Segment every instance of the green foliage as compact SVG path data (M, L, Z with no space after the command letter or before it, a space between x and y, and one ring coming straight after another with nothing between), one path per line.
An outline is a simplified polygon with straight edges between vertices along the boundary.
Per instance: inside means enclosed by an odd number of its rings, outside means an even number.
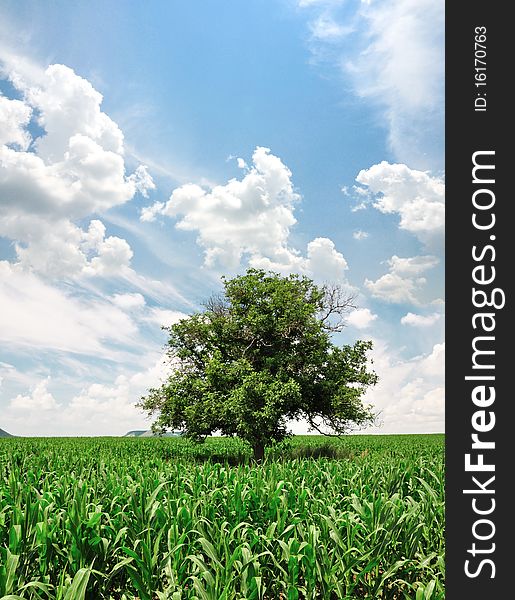
M373 419L371 408L363 405L361 398L367 387L376 383L377 375L367 370L367 352L371 347L371 342L358 341L354 345L336 346L330 340L331 320L348 306L350 299L342 301L334 288L318 288L309 278L292 275L285 277L252 269L245 275L224 281L224 297L211 299L206 305L206 310L184 319L169 328L168 350L174 366L172 374L162 387L150 391L140 404L149 414L158 414L155 429L183 429L190 438L200 441L216 430L227 436L236 435L250 443L255 451L287 436L286 422L291 419L306 419L314 426L327 426L337 433L346 433L351 427L369 424Z
M12 439L0 441L0 599L51 600L269 600L295 598L302 600L334 600L364 598L405 600L416 598L435 600L444 599L444 436L349 436L342 440L297 436L289 442L290 450L328 445L348 456L344 460L304 458L294 460L268 457L262 465L246 464L231 468L229 461L241 453L250 456L250 447L237 439L209 439L202 447L183 439L86 439ZM197 462L208 452L227 457L225 462Z

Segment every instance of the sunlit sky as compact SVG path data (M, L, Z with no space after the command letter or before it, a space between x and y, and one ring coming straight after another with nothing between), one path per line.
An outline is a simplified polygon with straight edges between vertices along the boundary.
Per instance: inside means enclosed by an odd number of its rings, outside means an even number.
M18 0L1 2L0 11L0 428L17 435L121 435L131 429L147 429L151 422L134 406L143 393L166 377L168 367L163 361L166 333L160 329L199 309L202 301L221 288L220 276L242 274L249 266L308 275L318 283L336 282L355 295L358 307L348 315L346 329L334 339L336 343L373 339L372 364L381 381L366 396L380 414L381 425L368 431L388 433L444 431L444 274L443 1L426 0L238 0L40 2ZM304 423L295 423L294 432L307 431Z

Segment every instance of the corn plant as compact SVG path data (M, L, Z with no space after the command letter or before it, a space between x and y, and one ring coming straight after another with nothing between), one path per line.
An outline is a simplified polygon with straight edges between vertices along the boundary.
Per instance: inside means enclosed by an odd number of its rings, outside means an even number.
M209 439L201 446L176 438L0 439L0 600L52 600L328 600L361 598L435 600L444 598L444 485L443 436L354 436L328 441L317 436L299 436L281 447L272 448L263 465L250 462L250 448L238 439Z

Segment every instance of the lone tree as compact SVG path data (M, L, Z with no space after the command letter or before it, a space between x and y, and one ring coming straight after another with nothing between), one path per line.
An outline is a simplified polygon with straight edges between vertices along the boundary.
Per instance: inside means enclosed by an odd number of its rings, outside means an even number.
M364 406L361 397L367 387L377 382L376 373L367 370L367 353L372 344L364 341L338 347L331 342L330 333L343 329L343 314L352 306L353 297L346 297L338 286L317 287L308 277L293 275L286 277L251 268L245 275L229 280L223 279L224 293L205 302L204 311L183 319L169 328L168 353L174 368L168 380L159 388L151 389L138 405L151 414L158 414L153 430L182 429L188 437L200 441L218 429L225 436L237 435L251 444L256 460L261 461L266 446L288 436L286 424L289 419L306 419L311 427L322 433L327 428L340 435L355 427L374 422L371 406Z

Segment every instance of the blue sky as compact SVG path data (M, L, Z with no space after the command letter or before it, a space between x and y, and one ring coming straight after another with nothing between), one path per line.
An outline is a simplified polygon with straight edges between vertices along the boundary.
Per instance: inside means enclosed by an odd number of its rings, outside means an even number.
M426 0L385 0L365 2L322 0L140 2L22 2L4 2L0 10L0 333L0 427L19 435L117 435L149 424L133 405L141 395L167 375L162 353L166 335L159 328L199 308L199 303L220 287L220 276L241 273L249 266L306 274L318 282L335 281L356 295L359 306L336 341L344 343L360 338L374 340L372 357L381 382L367 397L381 413L382 432L443 431L444 274L443 222L443 3Z

